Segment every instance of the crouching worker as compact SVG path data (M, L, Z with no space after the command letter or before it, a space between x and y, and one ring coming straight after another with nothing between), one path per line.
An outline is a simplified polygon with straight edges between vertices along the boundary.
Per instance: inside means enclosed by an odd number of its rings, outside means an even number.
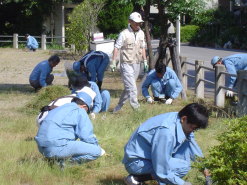
M54 79L54 75L52 74L51 73L54 67L59 64L60 60L60 59L57 55L53 55L47 60L43 61L36 65L31 74L30 75L29 80L30 84L35 90L36 91L42 88L42 87L46 87L47 85L51 85Z
M86 75L89 81L91 81L96 82L99 88L100 91L103 81L105 71L109 63L109 58L107 54L101 51L90 51L85 55L78 61L73 63L73 70L78 73L80 73L83 75L87 74Z
M87 94L82 92L79 96L80 98L77 97L73 98L71 103L67 103L50 111L41 124L35 139L37 143L40 153L46 157L49 158L61 160L66 159L70 159L71 162L81 163L96 159L103 155L105 152L99 145L96 137L93 132L93 126L87 114L87 113L92 102L92 97Z
M124 151L125 152L123 162L127 171L130 175L125 178L125 183L129 185L140 184L145 181L152 180L156 180L161 185L167 184L182 185L191 185L191 183L183 181L182 177L186 175L190 169L190 162L194 160L196 156L202 157L202 152L195 140L193 132L198 129L206 128L208 124L208 112L206 108L199 104L193 103L186 106L178 112L172 112L158 115L149 119L145 122L135 131L126 145Z
M110 104L110 92L107 90L102 90L100 91L96 83L92 81L88 81L86 77L80 76L71 76L69 80L71 81L70 84L71 82L72 93L79 93L85 89L85 87L87 87L93 90L96 94L96 95L93 101L93 106L92 106L90 115L92 119L95 119L97 114L101 113L102 112L107 112L109 108Z
M166 66L165 64L161 62L157 62L154 70L150 71L142 85L142 93L148 103L153 103L153 101L159 101L166 104L172 104L173 100L178 97L181 91L182 91L182 87L181 83L176 74L171 68L167 67ZM151 86L152 94L153 92L154 99L150 96L148 90L149 86Z

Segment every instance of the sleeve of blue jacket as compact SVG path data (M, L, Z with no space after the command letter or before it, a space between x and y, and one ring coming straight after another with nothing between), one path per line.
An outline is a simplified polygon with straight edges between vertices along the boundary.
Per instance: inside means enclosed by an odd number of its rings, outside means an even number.
M175 72L167 67L167 69L166 73L170 73L168 75L170 79L174 79L175 81L176 86L172 94L171 93L171 98L175 99L176 98L178 97L183 88L182 85Z
M224 60L224 62L227 72L231 74L235 74L236 76L237 72L235 68L234 63L229 60L225 59L227 60ZM235 76L231 76L230 79L229 85L228 86L229 88L233 88L234 84L235 84L236 78Z
M100 112L102 107L101 108L102 104L102 100L103 102L101 95L101 94L97 85L95 82L89 81L90 85L91 83L91 88L96 94L95 98L93 102L93 107L92 112L94 113L98 113Z
M40 74L39 81L41 86L43 87L47 86L46 80L47 76L51 73L51 67L49 66L49 62L48 64L46 63L47 64L42 64L40 67L41 72Z
M96 144L98 144L98 142L93 132L93 127L91 122L87 114L84 110L79 110L78 119L78 123L76 128L75 133L79 139L87 143Z
M150 85L151 85L152 79L153 81L153 77L155 74L155 70L151 70L153 71L150 71L148 75L147 75L145 80L142 85L142 95L146 98L150 97L148 90Z
M152 160L153 168L156 174L160 180L161 182L166 183L172 184L183 185L184 184L184 180L183 180L174 173L170 168L170 160L172 159L172 155L173 151L172 152L173 147L175 144L173 138L168 129L157 129L155 135L153 139L152 152ZM183 162L182 158L180 162ZM184 161L184 162L188 163L185 161Z

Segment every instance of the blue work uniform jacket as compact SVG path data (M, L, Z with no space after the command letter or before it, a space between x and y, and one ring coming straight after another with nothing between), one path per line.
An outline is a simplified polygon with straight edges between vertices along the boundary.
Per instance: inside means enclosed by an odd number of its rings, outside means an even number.
M235 54L227 57L223 58L223 63L225 66L228 73L233 74L237 74L237 71L240 70L247 70L247 54ZM228 86L229 88L233 88L235 84L236 78L237 77L231 76L230 78L230 82Z
M33 81L39 81L40 85L43 87L47 86L46 79L52 71L52 68L49 63L48 60L44 60L46 61L43 61L36 65L36 67L35 67L30 75L29 79Z
M26 43L27 47L27 48L32 49L37 49L38 48L38 44L37 40L33 37L32 36L28 36L27 41L27 45Z
M35 138L39 146L44 147L49 147L62 146L66 145L68 141L80 139L82 141L92 144L99 144L93 132L93 127L91 122L85 110L81 108L75 103L67 103L50 111L46 118L43 121L41 125Z
M172 79L174 80L176 85L175 85L173 93L168 93L172 95L171 96L170 98L174 99L178 97L180 92L182 91L182 85L176 74L171 68L167 67L166 66L166 71L162 78L159 78L156 73L155 69L151 70L148 74L145 80L142 85L142 93L145 98L151 97L150 96L148 90L149 87L154 80L160 81L160 82L164 87L167 84L170 79Z
M180 119L177 112L170 112L172 113L167 113L156 116L149 119L145 122L135 131L126 145L124 149L125 153L123 161L124 164L127 164L136 159L142 159L151 161L155 175L158 177L158 181L163 183L184 185L184 181L173 171L171 169L170 165L174 158L178 159L176 166L182 165L182 163L186 163L190 164L190 160L194 160L196 156L203 156L202 152L200 148L195 141L193 133L186 137L183 131ZM186 152L182 152L186 150Z

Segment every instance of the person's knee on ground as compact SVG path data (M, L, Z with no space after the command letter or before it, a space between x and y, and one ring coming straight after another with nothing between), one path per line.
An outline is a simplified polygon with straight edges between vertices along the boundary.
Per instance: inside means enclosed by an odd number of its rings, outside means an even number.
M110 94L108 90L103 90L101 91L102 103L102 107L101 112L105 112L108 111L110 104Z

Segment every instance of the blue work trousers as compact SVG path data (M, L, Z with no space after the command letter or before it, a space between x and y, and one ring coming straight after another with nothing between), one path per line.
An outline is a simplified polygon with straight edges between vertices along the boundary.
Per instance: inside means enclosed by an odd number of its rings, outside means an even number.
M108 90L102 90L101 93L102 101L101 112L105 112L109 109L110 103L110 94Z
M39 152L48 158L62 159L66 159L70 158L71 161L79 163L79 164L85 162L89 161L94 160L100 157L101 152L101 148L99 145L95 144L86 143L82 141L68 141L68 143L67 144L63 146L43 147L38 146Z
M161 81L157 80L152 81L151 85L151 89L154 97L168 97L170 98L176 88L176 81L174 79L170 79L164 86Z
M89 61L88 60L86 68L87 66L88 76L89 74L88 79L90 81L94 81L94 82L98 81L102 82L103 81L104 73L109 63L109 58L106 54L104 57L105 58L99 57L95 57Z

